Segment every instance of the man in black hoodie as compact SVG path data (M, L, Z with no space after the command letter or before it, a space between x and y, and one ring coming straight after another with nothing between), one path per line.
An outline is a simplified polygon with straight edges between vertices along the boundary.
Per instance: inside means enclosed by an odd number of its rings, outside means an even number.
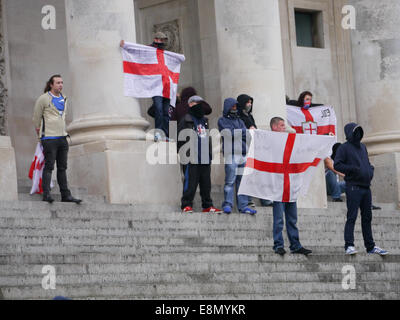
M371 223L372 219L371 203L372 199L370 186L374 171L374 167L370 164L366 147L361 142L364 133L362 127L354 123L348 123L344 129L347 142L341 145L338 149L335 158L334 169L345 174L347 206L347 219L344 232L346 254L351 255L357 253L354 246L354 229L359 207L361 211L361 221L364 244L368 253L374 254L386 255L388 252L376 246L373 239Z
M181 208L183 213L193 213L193 202L198 184L200 187L200 194L202 201L203 212L212 213L221 213L222 210L215 208L210 195L211 191L211 180L210 176L211 172L212 151L211 140L209 133L208 119L204 115L204 111L202 103L205 100L198 96L193 96L188 99L189 111L180 121L178 127L178 151L180 155L180 160L183 165L184 179L183 194L181 200Z
M242 94L237 97L238 105L238 114L240 118L244 123L247 129L257 129L257 127L254 119L252 113L253 106L254 100L252 97L246 94ZM273 204L273 202L269 200L264 199L260 199L260 201L261 205L265 207L274 205ZM247 197L249 198L249 203L248 205L252 207L256 207L251 197Z

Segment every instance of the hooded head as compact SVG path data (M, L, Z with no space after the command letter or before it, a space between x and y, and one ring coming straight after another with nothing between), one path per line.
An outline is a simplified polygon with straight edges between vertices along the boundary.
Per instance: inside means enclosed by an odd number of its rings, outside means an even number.
M192 87L187 87L183 89L181 93L181 101L183 102L187 102L190 97L194 96L198 95L197 94L196 90Z
M355 123L348 123L344 128L344 130L346 138L347 141L357 146L359 146L364 134L362 127L358 125Z
M238 101L236 99L232 98L226 98L224 101L223 115L226 116L229 114L233 106L238 104Z
M243 111L247 113L251 113L252 111L254 99L251 97L245 94L242 94L237 97L238 105L239 114L240 113L244 112ZM252 105L251 105L250 109L246 109L246 105L249 101L250 100Z
M340 147L341 143L339 142L337 143L336 143L333 145L332 150L331 158L333 161L336 155L337 149Z

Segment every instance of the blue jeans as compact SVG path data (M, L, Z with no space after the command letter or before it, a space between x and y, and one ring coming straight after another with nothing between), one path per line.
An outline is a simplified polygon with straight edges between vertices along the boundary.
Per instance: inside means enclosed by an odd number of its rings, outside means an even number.
M348 185L346 188L347 214L347 219L344 232L345 246L346 251L349 246L354 246L354 230L358 212L358 208L360 208L361 214L361 219L362 233L365 245L367 252L373 249L375 245L373 238L371 224L372 220L371 199L372 197L370 188L366 188L355 186Z
M165 98L161 96L156 96L152 98L154 106L155 112L155 129L159 129L163 131L165 133L166 137L168 137L169 131L169 113L170 99Z
M331 196L332 196L332 198L336 199L340 198L341 194L345 192L345 182L343 181L338 182L336 174L332 171L328 169L325 175L326 176L326 180L327 194Z
M240 212L247 207L249 201L248 196L244 195L237 195L239 188L242 176L242 171L246 163L244 162L240 164L240 159L232 160L232 164L225 164L225 174L224 197L224 201L221 207L228 206L233 207L234 195L236 194L237 206ZM236 193L235 191L235 185L236 187Z
M299 240L299 234L298 229L296 225L297 221L297 202L279 202L273 201L273 232L274 244L273 248L275 252L279 248L284 248L284 242L282 234L284 222L283 213L285 211L286 229L290 244L290 249L292 252L297 250L302 247Z

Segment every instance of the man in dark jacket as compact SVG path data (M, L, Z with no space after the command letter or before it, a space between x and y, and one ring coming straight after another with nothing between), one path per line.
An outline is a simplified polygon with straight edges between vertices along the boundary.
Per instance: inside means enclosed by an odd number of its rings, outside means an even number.
M193 201L196 191L198 185L200 185L200 194L202 201L203 212L208 212L221 213L222 211L213 207L213 203L210 195L211 191L211 165L212 153L211 140L209 133L208 119L204 117L204 113L201 102L205 100L198 96L193 96L188 100L189 112L181 120L178 125L178 151L180 155L180 160L183 165L184 181L183 195L181 199L181 206L182 212L189 213L193 212Z
M244 195L237 195L246 160L247 146L247 129L243 121L239 118L237 106L238 101L232 98L227 98L224 102L223 116L218 121L218 128L222 135L223 143L223 149L225 164L225 179L224 194L223 211L229 215L232 211L234 198L234 194L236 194L238 208L240 213L255 214L257 211L248 207L248 196ZM235 190L235 184L236 186L236 193Z
M257 129L257 128L252 112L254 100L252 97L246 94L242 94L237 97L238 105L238 113L240 118L244 123L247 129ZM268 206L272 206L273 202L269 200L264 199L260 199L261 205L265 207ZM248 205L252 207L256 207L251 197L249 197L249 203Z
M348 123L344 129L347 142L341 145L338 149L335 158L334 165L334 169L345 174L347 206L347 219L344 232L346 254L352 255L357 253L354 246L354 229L359 207L361 211L361 221L364 244L368 253L373 253L382 255L386 255L388 252L376 246L373 239L371 223L372 219L371 202L371 193L370 186L374 171L374 167L370 164L366 147L361 142L364 133L362 127L354 123Z

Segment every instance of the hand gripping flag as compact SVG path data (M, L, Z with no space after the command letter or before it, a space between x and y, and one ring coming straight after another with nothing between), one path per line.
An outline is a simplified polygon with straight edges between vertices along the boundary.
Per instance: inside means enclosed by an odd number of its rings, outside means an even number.
M331 132L336 136L336 115L334 110L332 106L313 106L307 110L296 106L287 105L287 117L288 123L297 133L325 135Z
M32 181L32 187L30 193L31 194L37 193L41 194L43 193L42 184L42 175L44 167L45 161L44 157L43 148L40 142L38 142L32 162L30 168L28 176ZM51 188L53 187L53 183L51 180Z
M335 142L335 137L331 136L284 133L260 130L250 130L252 137L246 164L238 193L264 199L283 202L295 202L299 196L306 194L313 175L319 163L331 154L332 147Z
M177 89L180 73L180 68L181 64L185 59L184 55L179 54L159 49L152 47L133 43L125 42L122 52L123 60L123 70L125 75L124 92L125 96L129 96L139 98L150 98L156 96L161 96L170 99L170 105L175 106Z

